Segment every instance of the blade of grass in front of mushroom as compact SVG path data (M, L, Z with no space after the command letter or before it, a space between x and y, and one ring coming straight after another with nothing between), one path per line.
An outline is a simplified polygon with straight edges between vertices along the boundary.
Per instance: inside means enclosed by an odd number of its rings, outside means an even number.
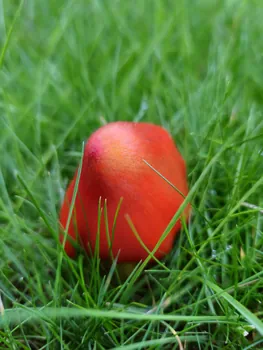
M238 137L242 131L241 129L238 129L233 136L233 138L223 145L220 149L215 155L208 163L204 169L200 176L196 182L190 190L184 201L174 216L171 220L166 229L163 233L160 239L155 247L152 252L153 254L157 251L161 244L167 236L172 228L175 224L186 208L191 202L193 197L194 197L195 193L201 185L203 181L209 173L213 166L220 157L233 143L232 139ZM131 286L133 285L136 279L137 279L148 263L150 259L149 255L142 264L138 270L132 281ZM153 167L149 164L153 171L157 171ZM191 259L191 263L194 261L195 257ZM145 160L143 161L147 164ZM189 263L186 265L189 266Z
M166 178L156 169L150 164L145 160L143 160L146 165L148 166L159 176L166 182L177 192L185 199L186 197L179 189ZM208 226L210 226L209 219L208 221L204 214L203 216L202 214L197 207L197 206L194 205L194 203L190 203L192 208L199 214L202 219L206 222Z
M112 240L111 245L114 240L116 226L118 217L121 207L123 201L123 197L120 198L117 208L116 209L116 210L113 223L111 235L112 235L111 242Z
M154 249L152 250L152 254L153 254L157 251L161 244L167 236L172 228L180 217L187 206L191 201L195 193L211 169L213 165L225 150L227 146L223 146L220 151L216 154L208 164L197 181L189 192L184 201L174 216L171 220ZM142 272L152 257L148 256L142 264L135 275L132 281L131 282L131 286L133 285L136 280Z
M93 285L96 295L98 295L99 291L99 280L101 279L100 274L100 265L101 261L100 254L100 240L101 224L102 214L103 208L101 204L102 199L99 197L97 209L97 231L95 244L94 251L90 245L90 247L91 257L90 255L90 260L92 268L91 269L92 273L91 274L90 284ZM89 245L89 241L87 244Z
M109 230L108 216L107 205L107 199L105 199L104 202L104 209L103 207L104 213L104 219L105 229L106 237L108 244L110 258L113 263L114 259L112 251L112 241L110 237Z
M83 161L84 153L84 143L83 141L82 148L82 154L79 167L78 170L73 192L72 200L70 204L69 214L68 216L66 225L65 230L65 234L63 238L62 247L59 247L59 252L56 271L55 286L54 291L56 296L57 295L58 296L57 300L61 300L60 294L61 280L61 270L63 258L70 259L65 253L64 249L66 241L68 237L68 231L71 219L72 219L73 212L77 195L80 178L81 174Z
M124 198L120 198L118 205L115 212L114 219L112 227L111 233L110 235L109 228L108 218L107 203L107 199L105 199L104 204L104 219L106 236L108 244L109 249L109 253L110 257L112 260L113 263L114 259L114 258L112 250L112 246L114 241L114 237L117 220L120 209L123 199Z
M108 217L107 206L107 199L105 199L104 206L104 218L106 235L108 243L110 257L112 264L115 264L115 261L112 250L112 246L113 244L115 231L118 215L120 210L123 199L124 198L120 198L115 214L112 229L111 234L110 236L109 229ZM121 284L121 280L118 271L117 267L114 271L115 271L116 277L119 284ZM119 252L118 251L117 257L119 256Z
M104 306L104 302L106 301L107 295L107 291L108 291L114 274L116 274L118 278L119 276L117 271L117 267L118 259L119 254L117 254L116 258L113 260L110 268L108 274L104 276L104 279L102 283L101 284L98 295L98 306ZM119 282L120 285L121 283L121 281L117 281Z
M126 213L125 217L128 224L132 232L143 248L148 254L150 257L150 259L152 259L160 266L164 269L164 270L169 271L169 270L161 261L157 259L147 247L144 243L136 229L132 221L131 217L127 214Z

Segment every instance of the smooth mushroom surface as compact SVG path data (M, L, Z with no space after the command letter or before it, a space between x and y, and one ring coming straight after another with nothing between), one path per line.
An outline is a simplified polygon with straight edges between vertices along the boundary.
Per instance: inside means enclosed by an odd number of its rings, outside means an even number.
M83 161L73 213L68 229L68 233L74 240L79 239L81 243L87 252L94 252L97 238L99 241L99 254L101 259L109 259L110 251L115 258L119 252L118 262L134 262L146 259L148 254L134 234L127 219L127 214L145 246L152 251L172 218L183 202L188 192L186 168L184 160L177 149L170 134L163 128L154 124L130 122L114 122L101 127L91 135L85 146ZM60 212L60 222L65 230L68 218L77 176L77 171L68 188ZM175 236L182 226L179 219L155 254L158 259L169 253L172 248ZM75 249L68 239L65 245L65 252L71 257L75 257ZM110 249L104 217L104 205L106 199L107 203L108 231L110 236ZM101 197L101 221L98 239L98 204ZM116 212L122 198L115 226L114 233L112 234ZM187 219L189 213L189 205L184 213ZM168 183L165 178L179 190L181 194ZM151 167L157 170L165 179L160 176ZM63 242L63 234L59 239Z

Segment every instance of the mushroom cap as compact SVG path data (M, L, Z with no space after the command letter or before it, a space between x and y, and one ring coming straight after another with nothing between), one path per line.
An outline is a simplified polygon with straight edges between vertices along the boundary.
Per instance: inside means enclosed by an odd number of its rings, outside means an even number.
M94 252L99 231L99 254L101 259L109 259L111 252L115 258L119 252L118 262L134 262L146 259L148 254L134 234L127 220L128 215L145 246L152 251L172 218L179 208L188 192L186 170L185 163L168 132L163 128L154 124L130 122L113 122L102 127L92 134L86 144L84 152L83 161L73 213L67 233L76 241L77 236L87 252ZM60 214L60 222L65 230L77 177L77 171L67 190ZM172 249L174 239L181 226L179 219L154 255L160 259ZM75 249L67 239L65 246L66 253L72 258L75 254ZM107 200L107 222L111 243L110 250L106 230L104 204ZM145 163L147 162L179 190L181 194ZM98 206L101 197L101 217L100 228L98 231ZM121 198L122 199L113 235L114 220ZM183 214L187 217L189 213L189 205Z

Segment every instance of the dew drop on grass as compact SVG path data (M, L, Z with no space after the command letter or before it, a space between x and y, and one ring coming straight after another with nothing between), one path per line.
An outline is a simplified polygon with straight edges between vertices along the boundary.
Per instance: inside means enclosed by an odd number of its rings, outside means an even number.
M217 251L214 249L212 249L212 259L216 259L217 257Z

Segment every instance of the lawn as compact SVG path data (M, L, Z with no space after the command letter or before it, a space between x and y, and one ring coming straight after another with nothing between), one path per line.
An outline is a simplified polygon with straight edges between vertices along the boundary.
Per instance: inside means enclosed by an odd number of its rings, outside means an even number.
M263 348L263 208L263 21L263 5L261 0L111 0L24 0L0 0L0 297L0 349L256 349ZM191 222L177 236L173 251L159 264L144 266L140 263L127 280L116 283L115 264L106 272L101 271L99 259L87 257L83 252L74 260L67 258L58 242L58 212L66 189L82 156L83 142L101 125L114 120L143 121L162 125L170 132L187 164L190 191L185 203L192 202Z

